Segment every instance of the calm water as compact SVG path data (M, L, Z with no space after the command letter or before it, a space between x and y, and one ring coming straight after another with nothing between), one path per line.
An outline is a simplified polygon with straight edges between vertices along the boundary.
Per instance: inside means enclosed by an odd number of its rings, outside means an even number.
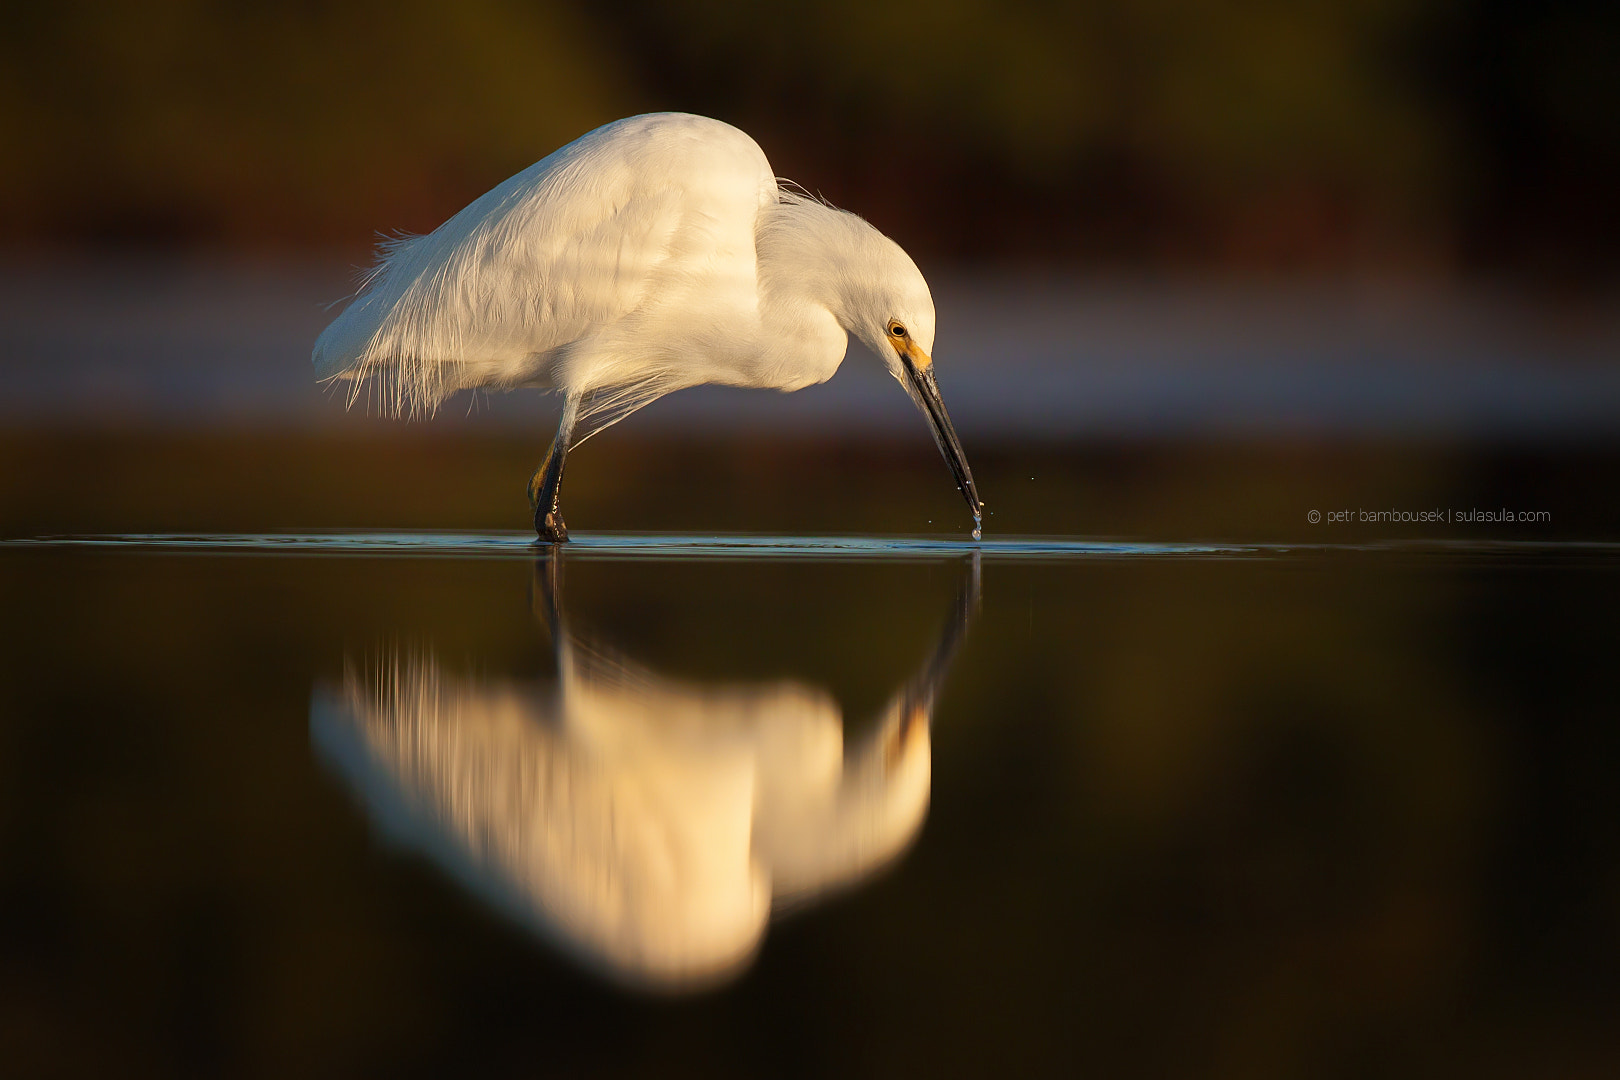
M674 1072L708 1075L1020 1071L1141 1075L1601 1075L1620 1068L1620 728L1614 722L1620 557L1605 545L1393 540L1356 545L1231 544L586 534L554 562L514 534L304 533L95 537L0 545L0 599L10 615L0 672L0 1021L11 1060L89 1075L198 1071L402 1075Z

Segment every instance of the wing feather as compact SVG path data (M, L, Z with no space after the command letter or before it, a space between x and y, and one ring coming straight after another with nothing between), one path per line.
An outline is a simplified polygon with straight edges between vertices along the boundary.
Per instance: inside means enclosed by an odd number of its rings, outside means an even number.
M551 386L579 393L606 390L610 396L640 398L633 372L593 355L590 363L576 362L597 344L624 340L624 321L697 284L718 252L745 259L752 276L753 231L758 209L776 199L776 184L763 153L748 135L719 121L681 114L652 114L619 121L591 132L492 189L428 235L395 238L380 243L375 264L354 300L315 343L313 362L320 377L375 381L383 411L410 416L430 412L450 393L465 387Z

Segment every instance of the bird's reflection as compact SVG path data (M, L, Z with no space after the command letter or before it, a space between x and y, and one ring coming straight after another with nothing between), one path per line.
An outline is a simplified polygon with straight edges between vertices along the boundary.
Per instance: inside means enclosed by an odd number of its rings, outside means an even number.
M676 683L570 633L560 600L559 555L536 566L535 607L550 626L559 671L556 685L461 677L443 671L431 653L394 654L348 674L341 689L315 693L311 734L324 757L350 782L380 827L425 852L474 890L622 981L674 991L714 984L743 970L756 950L771 914L856 883L896 858L916 836L927 811L931 779L929 727L934 701L979 601L977 560L965 566L952 613L926 662L889 701L870 732L846 747L841 713L827 693L790 682L764 686Z

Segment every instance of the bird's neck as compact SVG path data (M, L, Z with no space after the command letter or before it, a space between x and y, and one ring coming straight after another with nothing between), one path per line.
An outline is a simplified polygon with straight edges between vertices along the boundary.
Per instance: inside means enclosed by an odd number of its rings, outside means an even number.
M777 365L783 375L782 388L796 388L825 380L835 372L847 351L850 305L845 286L850 277L844 270L850 256L845 219L853 216L812 201L775 204L763 211L756 241L761 325L766 362Z

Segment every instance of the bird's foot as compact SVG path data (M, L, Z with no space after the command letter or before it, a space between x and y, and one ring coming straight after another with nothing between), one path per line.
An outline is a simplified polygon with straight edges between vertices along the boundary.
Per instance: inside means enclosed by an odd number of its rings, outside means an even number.
M547 543L566 543L569 539L567 529L559 509L554 508L543 515L537 512L535 519L535 527L539 541Z

